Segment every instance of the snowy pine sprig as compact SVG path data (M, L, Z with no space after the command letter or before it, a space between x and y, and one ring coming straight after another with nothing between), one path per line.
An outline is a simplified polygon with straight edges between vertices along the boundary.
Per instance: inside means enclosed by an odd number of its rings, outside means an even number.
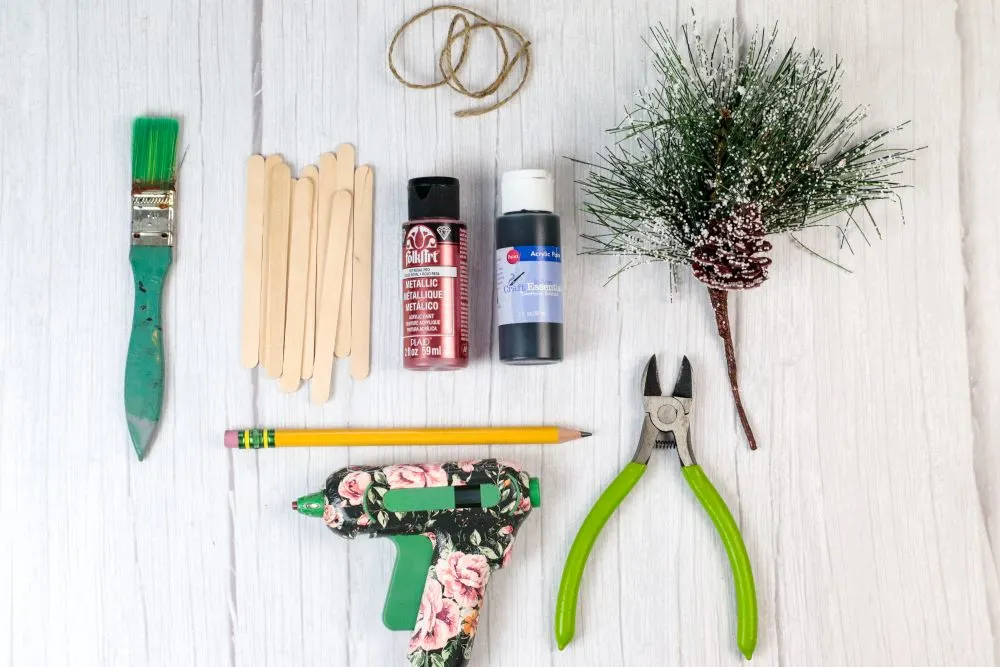
M746 206L758 207L766 235L791 232L822 223L837 214L848 213L848 223L861 227L860 217L879 231L868 205L878 200L898 200L900 165L912 158L913 149L894 149L885 142L904 125L858 136L867 111L860 107L845 112L839 96L842 72L839 60L827 63L817 51L780 50L776 45L777 30L757 32L743 51L734 26L705 41L693 23L682 27L682 39L676 40L661 26L654 28L648 43L659 80L650 90L640 93L635 105L614 132L619 141L588 165L591 169L580 185L587 196L583 208L598 229L583 236L591 242L590 253L621 255L625 268L651 259L686 264L714 221L724 220Z
M898 200L899 175L902 164L912 159L913 150L893 148L886 143L903 125L865 135L859 131L867 113L861 107L845 111L840 99L841 67L838 59L828 64L817 51L780 50L776 45L777 30L756 33L743 51L734 26L705 42L694 24L682 27L682 39L677 41L661 26L653 29L648 43L659 81L641 94L623 122L612 131L619 141L600 155L580 184L587 197L583 207L598 230L583 236L592 243L589 253L618 255L623 261L618 273L640 263L657 260L690 267L695 277L707 288L725 353L729 381L737 413L751 449L758 447L739 387L737 362L728 306L731 291L757 288L767 279L772 244L764 237L821 224L840 213L863 233L863 220L879 231L869 205L879 200Z

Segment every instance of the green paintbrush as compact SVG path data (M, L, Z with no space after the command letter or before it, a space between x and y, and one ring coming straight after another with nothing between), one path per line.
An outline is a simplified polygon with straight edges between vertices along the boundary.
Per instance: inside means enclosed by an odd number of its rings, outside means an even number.
M139 460L143 460L151 444L160 418L164 389L164 351L161 310L163 284L173 255L175 161L179 122L172 118L141 117L134 120L132 142L132 214L130 262L133 270L135 290L133 319L126 366L124 394L126 415L130 437Z

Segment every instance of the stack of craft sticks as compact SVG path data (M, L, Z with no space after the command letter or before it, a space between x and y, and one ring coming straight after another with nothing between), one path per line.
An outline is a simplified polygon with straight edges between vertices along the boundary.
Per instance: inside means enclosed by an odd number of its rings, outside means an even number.
M279 387L288 394L298 390L303 380L311 379L310 398L316 404L329 400L335 358L350 357L350 373L355 380L365 379L370 371L371 274L373 227L373 170L368 164L355 168L355 149L346 143L333 152L321 155L317 165L306 166L296 180L280 156L251 156L247 165L246 239L244 275L244 310L240 361L249 369L261 364L269 377L279 378Z

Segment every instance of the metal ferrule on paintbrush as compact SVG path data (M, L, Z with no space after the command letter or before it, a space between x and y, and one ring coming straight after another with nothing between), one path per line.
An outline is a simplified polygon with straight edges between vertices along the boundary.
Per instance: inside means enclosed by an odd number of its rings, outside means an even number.
M132 246L174 246L174 208L175 190L151 189L132 192Z

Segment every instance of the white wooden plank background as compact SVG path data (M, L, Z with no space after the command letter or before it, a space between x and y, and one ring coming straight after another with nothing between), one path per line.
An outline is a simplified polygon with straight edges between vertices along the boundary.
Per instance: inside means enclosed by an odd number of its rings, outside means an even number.
M847 101L872 104L871 129L910 117L905 142L928 147L907 174L916 187L904 197L907 225L885 208L884 239L843 259L854 271L847 276L781 241L770 282L733 303L744 391L763 449L748 453L735 420L706 297L685 277L671 299L666 267L645 267L604 288L609 260L580 256L577 171L563 156L589 157L649 74L640 38L651 21L677 26L688 7L643 0L469 2L524 29L535 45L532 81L513 104L488 116L458 121L450 113L463 104L448 92L405 91L385 70L385 49L395 28L425 3L50 0L8 0L0 15L0 665L347 665L361 667L402 664L407 638L382 629L379 618L394 552L382 541L342 541L288 509L289 499L318 488L328 473L349 463L444 460L473 453L453 448L227 452L220 447L224 428L248 425L395 425L552 422L593 428L595 438L559 448L503 451L543 479L544 503L522 530L513 564L493 579L474 665L736 665L741 661L734 645L734 606L725 554L670 457L661 455L606 529L587 569L576 641L560 654L551 633L553 604L564 555L588 507L629 456L638 433L636 384L643 360L656 351L669 374L683 352L696 364L696 453L742 525L756 574L762 616L757 665L1000 665L1000 455L999 240L994 201L1000 176L1000 4L995 0L760 0L695 0L691 5L706 22L780 23L785 35L845 59ZM338 368L334 401L319 409L238 365L243 163L252 151L280 152L298 167L347 140L377 172L373 377L355 384ZM179 241L167 299L168 390L164 424L148 462L136 463L124 427L121 390L131 297L127 233L130 118L150 112L180 114L187 152L180 178ZM491 359L491 231L501 171L537 165L555 172L566 247L567 361L549 369L508 369ZM439 376L400 370L397 229L405 214L405 179L436 172L462 179L464 215L474 229L474 364L464 372ZM410 46L442 38L442 24L416 29ZM430 70L433 54L413 47L407 61ZM816 233L808 241L836 253L835 240Z

